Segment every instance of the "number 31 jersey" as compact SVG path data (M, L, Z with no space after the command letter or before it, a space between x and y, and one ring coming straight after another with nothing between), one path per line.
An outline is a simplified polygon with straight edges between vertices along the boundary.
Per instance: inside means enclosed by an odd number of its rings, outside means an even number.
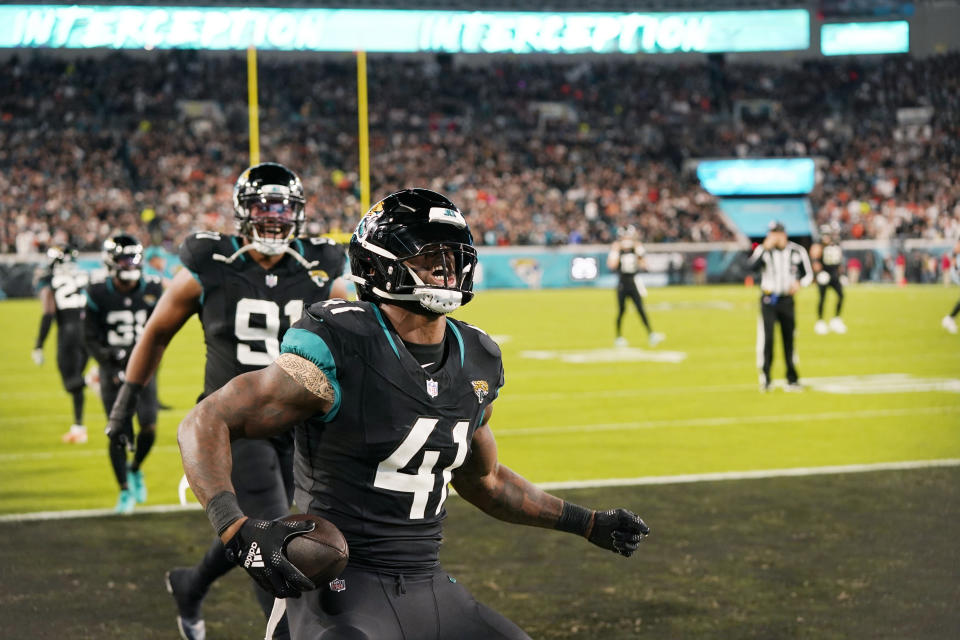
M290 246L311 266L307 267L287 254L271 269L265 270L247 254L234 255L242 245L239 237L204 231L190 234L180 246L180 260L203 287L199 314L206 344L205 395L209 395L237 375L265 367L279 356L280 339L286 330L301 317L304 307L328 298L333 281L343 273L345 258L343 249L330 240L322 238L297 239Z
M377 305L333 300L311 306L299 323L285 334L281 350L308 359L322 369L335 390L334 407L325 415L319 415L296 427L295 500L301 510L327 518L341 530L349 543L351 564L406 571L434 567L437 563L448 483L469 454L471 441L487 407L495 399L504 381L499 346L480 329L447 318L443 364L431 374L413 358Z

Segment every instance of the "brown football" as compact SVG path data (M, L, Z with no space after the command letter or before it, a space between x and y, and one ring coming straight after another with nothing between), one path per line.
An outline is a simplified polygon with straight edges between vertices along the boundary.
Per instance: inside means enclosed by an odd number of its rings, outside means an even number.
M308 520L317 523L312 531L293 537L287 544L284 551L288 560L313 582L315 587L325 586L339 575L347 564L349 554L347 542L338 528L326 519L312 514L295 514L283 518L284 521L297 522Z

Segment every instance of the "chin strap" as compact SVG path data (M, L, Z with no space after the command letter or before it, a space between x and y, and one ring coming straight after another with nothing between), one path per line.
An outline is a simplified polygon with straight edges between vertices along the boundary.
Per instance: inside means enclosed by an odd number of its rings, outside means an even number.
M228 264L232 263L243 254L252 250L259 250L266 255L281 255L286 254L291 256L306 269L310 269L319 264L319 261L308 261L288 245L284 246L282 251L274 253L265 252L258 248L257 243L249 243L241 247L229 257L224 256L220 254L213 254L213 259Z

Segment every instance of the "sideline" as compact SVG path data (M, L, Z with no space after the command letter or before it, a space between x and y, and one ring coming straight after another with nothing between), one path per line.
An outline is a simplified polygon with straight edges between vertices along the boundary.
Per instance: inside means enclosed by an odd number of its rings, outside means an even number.
M569 481L537 483L538 487L547 490L578 489L626 486L661 485L735 480L758 479L872 472L960 466L960 458L941 459L831 466L724 472L629 478L615 478L584 481ZM88 510L53 511L2 515L0 522L28 522L113 516L119 518L129 516L117 516L112 509L94 509ZM192 503L187 505L160 505L137 508L135 514L150 514L201 510L199 504ZM449 495L457 495L452 490Z

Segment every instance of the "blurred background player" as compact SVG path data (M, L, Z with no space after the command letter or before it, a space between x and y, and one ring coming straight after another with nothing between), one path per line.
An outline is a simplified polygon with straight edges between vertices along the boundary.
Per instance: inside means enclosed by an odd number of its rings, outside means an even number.
M374 206L359 224L350 242L351 271L361 302L332 301L311 306L297 326L285 334L280 357L269 367L235 379L193 408L180 425L179 438L185 470L216 531L240 564L252 550L262 555L263 563L243 563L250 575L284 599L310 589L299 598L286 600L292 633L297 639L386 640L442 638L452 640L530 640L518 626L479 602L441 567L438 559L449 482L466 501L499 520L574 533L607 550L630 557L649 530L640 518L626 509L594 511L551 496L500 463L489 417L504 379L500 349L484 331L445 315L471 300L477 255L470 230L460 211L446 197L425 189L408 189L392 194ZM281 555L284 540L305 530L246 516L230 484L229 453L240 433L266 437L295 427L297 440L297 503L301 510L329 519L345 534L351 558L338 583L346 588L316 588Z
M57 364L64 387L71 396L73 403L73 424L61 439L67 443L82 444L88 441L87 430L83 423L84 403L84 370L89 358L84 345L82 315L85 299L82 289L90 282L87 272L79 269L76 262L78 253L74 246L52 246L47 253L50 262L38 282L39 295L43 313L37 339L31 356L38 366L44 363L43 347L54 319L57 324Z
M202 397L212 394L235 376L267 366L279 355L280 340L287 328L299 319L306 305L332 297L346 297L345 281L340 279L346 258L343 249L326 238L299 239L305 220L305 199L301 179L286 167L271 162L251 166L240 175L234 187L233 200L237 236L204 231L189 234L179 249L183 266L164 293L130 357L125 380L110 414L108 429L123 429L133 412L143 387L154 375L168 343L192 314L199 313L206 345L206 370ZM268 440L240 440L233 444L233 479L242 508L259 518L272 519L288 514L292 498L292 437L288 434ZM201 610L202 599L213 582L236 566L226 558L221 541L215 540L196 567L172 569L167 575L167 587L177 603L179 628L183 639L194 640L206 637ZM266 614L270 612L274 598L259 588L256 594ZM285 624L275 637L285 637Z
M831 330L839 334L845 334L848 329L840 316L844 299L843 286L843 250L839 243L839 230L829 225L821 225L820 230L820 242L811 245L809 255L819 292L818 313L818 319L814 328L816 334L825 335ZM829 321L829 325L823 320L823 314L827 291L831 287L836 293L837 297L834 317Z
M776 323L780 324L787 377L786 391L802 391L796 367L796 354L794 346L794 337L796 324L794 296L800 288L809 285L813 278L813 273L807 252L799 245L788 240L784 225L780 222L775 221L770 223L770 229L762 244L756 247L749 259L750 267L761 271L761 316L758 322L757 354L761 391L768 391L771 386L770 372L773 353L774 330Z
M86 306L84 310L84 331L86 347L99 364L100 394L105 410L109 414L121 386L128 357L163 292L159 278L143 275L144 249L136 238L127 234L117 234L103 243L103 258L108 274L104 281L92 283L86 291ZM122 514L132 513L135 504L146 502L147 490L141 467L155 440L157 416L156 378L152 378L142 391L137 408L139 430L134 441L132 417L127 420L122 429L113 431L108 447L111 462L120 490L115 510ZM128 451L134 449L133 461L128 464Z
M627 346L628 342L622 335L622 321L625 311L627 298L632 300L648 333L648 343L652 348L664 340L664 334L653 331L643 305L643 298L646 294L646 288L640 277L640 271L645 268L645 251L638 239L639 235L635 227L628 226L619 230L617 240L613 243L607 258L607 265L609 269L618 273L617 297L618 309L616 321L616 334L615 345L619 347Z
M958 331L955 318L960 312L960 301L959 299L950 313L943 318L941 323L942 327L952 334L956 334ZM960 240L953 246L952 265L950 271L951 277L955 284L960 284Z

